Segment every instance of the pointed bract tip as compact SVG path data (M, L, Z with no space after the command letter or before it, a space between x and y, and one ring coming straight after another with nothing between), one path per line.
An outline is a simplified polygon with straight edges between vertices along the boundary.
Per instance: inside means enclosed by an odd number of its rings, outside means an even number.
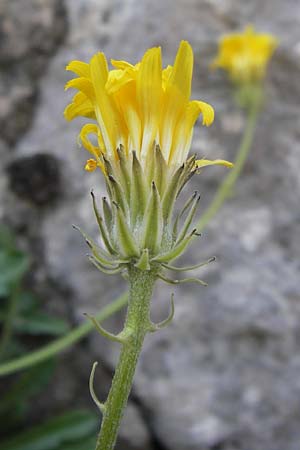
M90 248L92 249L93 247L91 243L88 239L85 239L85 241Z
M116 181L114 177L110 174L109 173L108 177L111 182L115 183Z

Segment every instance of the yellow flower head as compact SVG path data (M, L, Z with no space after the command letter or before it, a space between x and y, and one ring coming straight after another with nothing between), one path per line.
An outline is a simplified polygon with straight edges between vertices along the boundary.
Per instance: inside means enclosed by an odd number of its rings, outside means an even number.
M219 67L227 71L233 80L240 83L245 83L258 81L264 78L267 65L272 55L278 44L277 40L271 34L257 34L252 26L247 26L243 33L231 34L225 35L220 41L218 54L212 64L212 67Z
M120 156L118 151L119 147L129 160L134 150L142 168L149 167L154 157L154 144L160 147L165 163L169 166L177 167L186 161L190 146L195 122L202 113L202 124L208 126L215 120L213 107L202 101L190 100L193 63L193 50L187 41L181 41L173 66L162 69L161 47L150 48L144 55L139 63L133 65L125 61L111 60L114 70L109 70L104 53L96 53L88 63L73 61L65 68L75 73L78 77L70 80L66 85L66 89L75 88L79 91L65 110L65 119L71 120L78 116L82 116L94 119L94 123L84 125L78 137L83 145L94 157L86 163L86 169L91 172L99 166L106 175L103 158L113 164L117 162ZM203 160L194 166L212 165L212 161ZM215 164L231 165L225 161L217 160ZM88 138L94 135L93 142Z

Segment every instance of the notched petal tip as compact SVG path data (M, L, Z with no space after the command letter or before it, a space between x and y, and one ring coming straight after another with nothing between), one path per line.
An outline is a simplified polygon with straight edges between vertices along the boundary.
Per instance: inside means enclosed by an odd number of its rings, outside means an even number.
M198 108L198 114L202 114L202 125L206 126L210 126L214 121L215 114L214 112L214 108L209 104L205 102L201 101L194 101L196 104Z
M72 60L66 65L65 70L70 71L74 73L80 77L89 77L90 73L89 68L89 64L85 63L86 62L76 60Z
M202 114L203 116L202 120L202 124L206 126L210 126L214 121L214 109L211 105L207 104L205 104L205 108L202 109Z

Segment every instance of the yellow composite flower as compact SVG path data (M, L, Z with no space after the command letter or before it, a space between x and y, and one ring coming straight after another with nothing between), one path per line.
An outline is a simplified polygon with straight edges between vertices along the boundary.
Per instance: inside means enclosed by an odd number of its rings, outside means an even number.
M264 78L267 65L275 50L278 44L276 38L270 34L257 33L252 26L247 26L243 33L239 33L227 34L220 40L218 54L212 64L213 68L221 68L228 72L230 77L235 81L241 83L255 82Z
M66 85L66 89L73 88L79 90L65 110L65 119L71 120L78 116L90 118L94 121L83 126L79 135L80 142L94 157L86 162L85 170L92 171L99 167L106 173L102 157L114 164L119 158L118 148L122 148L127 158L131 158L134 150L142 168L149 167L154 156L154 146L159 146L166 164L170 167L177 167L186 162L191 143L194 125L198 117L202 114L202 124L209 127L214 119L214 111L211 105L202 101L190 100L193 65L193 51L188 41L181 41L173 66L162 67L161 47L155 47L148 50L137 64L133 65L125 61L110 60L114 69L109 70L106 58L103 53L94 54L89 63L78 61L69 62L66 69L75 73L78 78L71 79ZM195 161L194 168L214 164L219 164L231 167L231 163L219 159L214 161L206 160Z

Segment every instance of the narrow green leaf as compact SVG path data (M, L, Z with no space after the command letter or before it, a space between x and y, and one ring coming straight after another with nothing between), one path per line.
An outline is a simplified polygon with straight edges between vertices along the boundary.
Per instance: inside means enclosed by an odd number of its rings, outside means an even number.
M151 262L152 261L158 262L162 262L166 263L180 256L186 248L195 234L197 230L193 230L193 232L188 236L182 240L179 244L174 247L169 251L161 254L156 257L152 258Z
M168 185L162 199L162 207L163 219L167 222L172 213L174 204L176 198L178 193L180 177L184 169L184 165L182 165L176 170L174 174L172 174L171 178L168 183Z
M189 229L197 209L200 199L200 194L198 197L194 198L191 208L188 214L176 241L176 244L180 243L184 238L186 235Z
M125 192L128 206L130 202L130 193L131 179L130 172L128 164L129 159L125 154L124 146L120 145L117 150L117 151L119 158L119 165L120 177L123 189Z
M196 173L195 162L196 158L194 154L186 161L184 165L184 169L180 177L179 182L179 186L178 190L177 195L178 196L185 185L192 176Z
M85 410L79 411L80 410L67 413L59 417L50 420L45 423L22 433L18 433L16 437L0 443L0 447L6 450L57 450L66 443L76 442L80 439L87 437L90 439L91 432L96 431L98 424L98 418L93 414Z
M145 183L145 175L138 159L135 152L133 150L132 168L132 172L131 195L130 201L131 223L135 225L138 216L143 216L146 207L147 199L147 191Z
M105 196L102 199L103 211L105 224L109 234L111 233L113 225L112 211L110 206Z
M88 235L80 228L74 225L73 224L73 228L78 231L79 231L81 235L82 235L90 249L91 249L93 254L98 258L96 259L102 260L103 264L112 264L111 256L95 243L92 238Z
M148 248L150 252L155 253L159 251L161 243L162 237L163 228L162 211L159 194L154 181L152 183L151 194L146 209L144 217L143 225L143 229L141 241L141 248Z
M139 250L136 244L132 233L126 221L126 219L120 207L117 203L113 203L116 209L116 219L117 225L118 241L121 247L121 251L125 257L132 256L139 256Z
M158 191L161 196L164 191L166 182L167 166L166 162L163 156L160 148L157 144L154 151L155 153L154 157L155 165L154 180Z
M122 268L118 266L117 265L115 269L113 268L109 268L105 266L101 265L101 263L92 256L90 256L89 259L92 264L100 271L107 274L111 275L116 274L121 272Z
M70 328L68 323L64 319L55 317L45 313L35 312L29 315L17 317L14 323L14 329L19 333L24 333L34 335L46 335L59 336L63 334L68 332Z
M119 204L125 214L127 215L128 209L127 201L125 192L120 184L113 176L109 175L109 181L113 195L112 200L113 200Z
M185 213L190 207L197 195L197 191L194 192L194 193L187 201L184 205L181 211L178 213L174 222L172 236L173 234L173 240L175 241L177 237L178 233L178 228L179 222L182 217Z
M112 176L114 175L114 171L112 166L109 160L104 157L106 156L103 156L103 161L105 168L107 176L112 175Z
M116 254L116 252L112 245L109 235L107 231L104 226L103 219L98 210L94 193L91 191L92 200L93 206L94 211L102 238L105 245L107 249L110 254Z

